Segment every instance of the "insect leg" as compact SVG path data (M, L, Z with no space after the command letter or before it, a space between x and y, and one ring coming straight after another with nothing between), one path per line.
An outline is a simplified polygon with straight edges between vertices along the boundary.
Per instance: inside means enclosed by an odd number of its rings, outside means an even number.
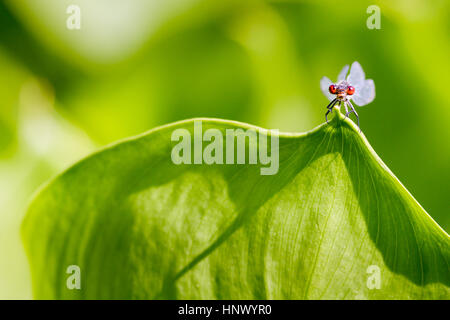
M351 108L351 112L349 113L353 112L355 115L356 116L358 125L359 131L361 131L360 126L358 113L356 111L350 101L348 101L349 104Z
M337 102L338 101L336 97L335 99L331 101L329 105L327 107L328 110L325 115L326 121L328 123L327 115L331 112L334 106Z
M329 109L331 109L337 101L337 98L336 98L332 100L327 107Z
M347 102L349 101L344 101L344 105L345 109L346 112L345 117L344 119L348 117L351 112L348 111L348 109Z

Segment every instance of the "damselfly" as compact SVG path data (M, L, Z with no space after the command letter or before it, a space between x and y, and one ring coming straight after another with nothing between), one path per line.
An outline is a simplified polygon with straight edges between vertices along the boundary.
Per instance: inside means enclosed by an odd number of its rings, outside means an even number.
M325 115L326 121L328 123L327 115L333 110L333 107L337 104L343 104L345 108L347 117L352 113L354 113L357 119L359 128L359 117L350 100L353 100L354 103L359 106L363 106L373 101L375 97L375 87L373 79L365 79L365 74L360 64L356 60L352 65L348 77L349 66L345 65L339 74L337 82L333 83L329 78L323 77L320 82L320 86L322 91L327 97L331 101L327 108L328 109Z

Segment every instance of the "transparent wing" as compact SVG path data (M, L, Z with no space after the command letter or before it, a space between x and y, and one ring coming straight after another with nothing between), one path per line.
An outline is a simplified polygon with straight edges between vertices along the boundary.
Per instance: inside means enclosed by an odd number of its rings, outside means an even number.
M364 86L365 74L360 64L356 61L354 63L353 61L350 71L350 73L347 79L347 82L349 82L351 86L358 87L362 87Z
M341 71L338 76L338 82L342 80L345 80L349 69L349 65L345 65Z
M329 86L334 83L329 79L330 78L324 76L320 81L320 86L321 90L328 99L330 101L334 99L335 97L334 95L329 92Z
M358 106L362 106L366 105L370 103L374 100L375 96L375 88L374 81L371 79L367 79L366 81L365 79L363 86L361 86L355 87L355 94L354 94L352 99Z

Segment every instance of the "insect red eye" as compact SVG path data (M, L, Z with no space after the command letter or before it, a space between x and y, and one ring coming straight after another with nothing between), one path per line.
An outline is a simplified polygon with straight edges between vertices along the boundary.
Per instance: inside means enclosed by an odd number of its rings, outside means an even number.
M336 86L332 84L332 85L329 86L329 92L333 94L337 93L336 92Z
M349 86L347 89L347 94L349 95L353 95L355 91L355 88L353 86Z

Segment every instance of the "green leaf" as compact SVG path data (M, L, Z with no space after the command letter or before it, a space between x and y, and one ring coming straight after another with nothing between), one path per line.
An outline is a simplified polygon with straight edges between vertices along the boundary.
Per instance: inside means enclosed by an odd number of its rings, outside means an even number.
M279 133L279 172L274 175L261 175L261 164L219 165L175 165L171 159L171 150L177 143L170 140L174 130L182 128L194 132L194 120L188 120L161 127L142 135L111 146L83 160L53 180L39 192L30 205L22 230L26 250L31 266L34 297L49 299L359 299L450 299L450 239L400 183L376 154L352 122L338 114L332 121L304 134ZM203 132L210 128L217 128L225 135L227 129L258 129L247 124L202 118ZM66 270L72 264L80 267L80 289L68 290L67 281L73 275Z

